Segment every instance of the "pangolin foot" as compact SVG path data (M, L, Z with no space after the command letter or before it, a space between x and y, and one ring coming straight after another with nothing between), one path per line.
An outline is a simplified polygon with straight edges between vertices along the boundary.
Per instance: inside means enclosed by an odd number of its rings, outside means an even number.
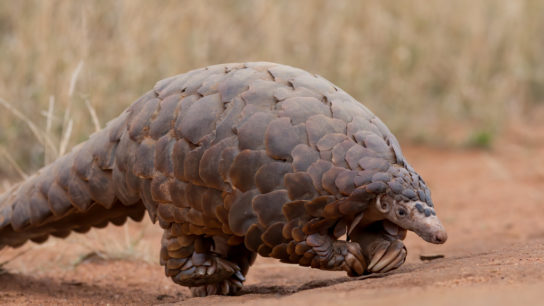
M239 266L225 259L221 258L214 254L202 253L194 253L191 257L187 259L184 265L179 268L178 273L171 278L178 284L191 287L194 296L203 296L216 294L231 295L239 291L245 278L240 270Z
M241 289L243 285L242 283L245 279L239 272L227 279L220 281L216 283L212 283L200 286L190 287L193 296L198 297L202 297L210 295L233 295L237 293Z
M316 256L315 260L312 263L312 267L328 270L344 270L351 276L355 276L363 274L366 267L366 263L359 244L354 242L338 241L333 240L329 235L313 234L307 237L306 244L311 247Z
M407 255L407 250L403 243L399 240L387 241L389 240L380 240L373 243L373 245L369 246L371 257L367 270L372 273L384 273L390 271L399 267L404 263Z
M366 263L359 244L350 242L347 242L342 250L344 257L344 261L342 265L342 268L347 271L349 276L358 276L363 274L365 270Z

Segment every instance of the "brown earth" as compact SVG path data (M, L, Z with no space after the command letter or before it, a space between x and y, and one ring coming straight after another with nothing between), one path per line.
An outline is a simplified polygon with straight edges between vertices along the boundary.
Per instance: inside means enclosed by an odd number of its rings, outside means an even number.
M438 214L448 230L449 240L445 245L429 245L413 234L407 235L406 244L409 251L407 261L400 269L386 274L359 278L349 278L340 272L328 272L279 263L268 258L260 258L250 270L245 287L240 296L222 297L191 298L187 289L177 286L163 275L163 269L158 264L158 248L161 232L158 227L147 222L91 231L88 235L72 235L67 240L52 239L42 245L30 244L16 250L8 249L0 251L0 302L14 304L31 303L94 304L133 304L178 303L191 305L242 304L275 305L279 303L294 305L347 305L365 303L384 305L403 303L403 305L487 305L544 304L544 133L544 129L521 129L496 144L493 150L458 150L409 146L404 148L407 158L426 180L432 191ZM429 261L422 261L419 255L442 255L445 257Z

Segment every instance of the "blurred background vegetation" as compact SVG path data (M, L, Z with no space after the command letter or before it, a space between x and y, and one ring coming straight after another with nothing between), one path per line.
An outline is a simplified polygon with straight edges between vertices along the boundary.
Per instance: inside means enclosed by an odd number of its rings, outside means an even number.
M145 0L107 1L0 0L0 147L0 178L16 178L17 173L31 173L84 139L97 128L116 116L132 102L152 87L157 80L203 66L227 62L270 61L296 66L321 75L341 87L376 113L404 143L412 141L454 147L471 145L490 146L495 138L513 122L528 122L538 119L534 111L544 105L544 1L481 0L437 1L420 0L408 1L318 1L195 1L149 1Z

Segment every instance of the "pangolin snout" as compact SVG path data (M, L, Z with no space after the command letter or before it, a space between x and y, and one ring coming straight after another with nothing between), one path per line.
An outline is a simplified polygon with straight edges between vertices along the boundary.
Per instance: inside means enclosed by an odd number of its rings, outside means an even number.
M445 243L448 237L447 233L444 227L440 221L436 216L432 216L426 217L423 215L415 218L414 227L410 229L412 230L419 236L429 243L437 244L441 244Z
M423 223L423 227L414 230L418 235L428 242L435 244L441 244L445 243L448 237L447 233L445 229L441 223L436 217L431 217L433 218L428 218L427 222Z
M447 234L447 233L442 227L442 230L440 230L434 233L434 234L432 237L432 241L429 242L436 244L441 244L445 243L448 237Z

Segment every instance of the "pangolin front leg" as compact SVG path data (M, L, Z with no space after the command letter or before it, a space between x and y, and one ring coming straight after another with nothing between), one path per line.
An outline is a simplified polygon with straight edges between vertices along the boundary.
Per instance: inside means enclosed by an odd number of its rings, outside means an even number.
M402 241L405 237L407 231L395 228L392 224L387 221L383 221L363 229L355 229L350 236L351 240L356 242L362 246L362 251L368 264L367 273L384 273L398 268L405 262L407 254L407 250Z
M259 254L266 257L271 257L279 259L285 263L298 264L302 266L309 266L323 270L340 271L345 271L351 276L355 276L363 274L366 270L367 264L362 252L361 247L358 243L339 240L337 238L326 233L321 233L305 234L301 231L295 231L295 235L290 241L284 238L280 238L277 230L274 236L274 230L282 227L280 222L264 230L264 234L259 234L260 230L251 230L245 240L246 246L250 249L258 250ZM259 246L256 242L262 243ZM255 225L253 229L258 228Z
M296 244L294 253L303 257L297 262L302 265L309 265L313 267L328 270L344 270L351 276L355 276L363 274L367 266L367 262L364 258L359 244L335 239L329 235L323 234L315 233L307 236L305 240Z
M255 261L256 254L247 250L242 244L231 246L229 242L234 241L222 236L208 237L196 235L189 235L177 234L174 225L174 229L165 230L162 240L161 255L161 265L165 265L165 275L171 277L176 284L190 287L194 296L204 296L216 294L231 295L236 293L241 289L250 265Z

